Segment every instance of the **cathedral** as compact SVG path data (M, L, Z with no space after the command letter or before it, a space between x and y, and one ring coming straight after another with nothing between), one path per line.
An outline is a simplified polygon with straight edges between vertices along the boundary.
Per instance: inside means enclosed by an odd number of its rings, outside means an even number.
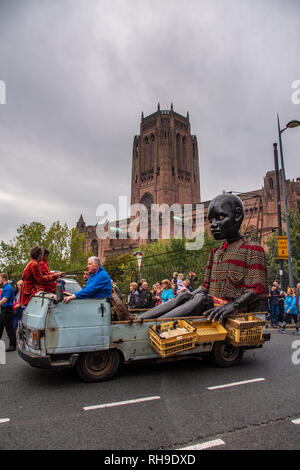
M133 137L131 189L131 205L139 203L144 205L150 213L150 209L153 204L181 205L190 204L195 208L196 204L203 203L205 228L208 229L207 212L209 201L201 201L200 192L199 163L197 137L191 133L189 113L185 116L174 111L172 103L169 110L161 110L158 103L157 111L147 116L141 115L140 134ZM265 247L267 237L278 227L277 216L276 183L274 171L270 171L265 175L262 188L252 191L238 194L243 201L245 208L245 218L243 224L243 232L249 236L255 235ZM115 230L115 236L100 240L97 235L97 225L86 225L82 215L77 223L77 232L86 234L86 252L90 250L104 262L107 257L112 255L117 256L137 249L139 245L152 242L151 233L149 228L148 237L138 240L116 235L124 224L130 224L130 218L124 221L115 221L111 224ZM300 178L286 181L289 209L293 211L300 209ZM163 238L161 229L155 238ZM281 199L283 202L282 184L281 182Z

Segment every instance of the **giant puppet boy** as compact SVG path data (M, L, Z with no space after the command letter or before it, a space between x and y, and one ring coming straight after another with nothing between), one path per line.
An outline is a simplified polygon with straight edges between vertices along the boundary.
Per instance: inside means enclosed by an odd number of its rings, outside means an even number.
M263 248L254 242L246 241L239 231L244 217L244 207L240 198L227 192L214 198L210 203L208 209L208 216L211 233L216 240L225 240L225 242L217 248L211 250L206 267L202 286L191 293L187 291L179 293L176 298L143 313L138 319L155 318L171 318L192 315L199 315L204 314L211 321L217 321L221 323L226 316L236 311L257 311L258 300L265 298L268 292L265 256Z

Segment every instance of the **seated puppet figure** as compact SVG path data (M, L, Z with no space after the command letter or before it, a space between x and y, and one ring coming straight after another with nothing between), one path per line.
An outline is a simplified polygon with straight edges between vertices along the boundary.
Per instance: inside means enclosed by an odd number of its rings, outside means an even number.
M138 318L173 318L183 316L204 314L209 320L222 322L226 316L236 311L256 311L258 299L266 298L268 290L267 274L264 250L261 246L253 242L246 241L239 231L244 217L244 207L240 198L229 193L225 193L218 196L211 201L208 208L208 216L211 233L216 240L225 240L224 243L210 252L202 285L192 293L186 292L181 293L173 300L163 306L159 306L144 313ZM163 311L159 311L160 307L164 307Z

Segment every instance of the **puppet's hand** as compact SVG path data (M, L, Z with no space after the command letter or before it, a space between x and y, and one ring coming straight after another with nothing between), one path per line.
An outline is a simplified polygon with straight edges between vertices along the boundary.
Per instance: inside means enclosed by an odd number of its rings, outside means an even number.
M207 316L209 321L217 321L222 324L223 319L228 315L233 313L235 311L235 307L233 302L231 302L224 305L213 308L205 312L204 315Z

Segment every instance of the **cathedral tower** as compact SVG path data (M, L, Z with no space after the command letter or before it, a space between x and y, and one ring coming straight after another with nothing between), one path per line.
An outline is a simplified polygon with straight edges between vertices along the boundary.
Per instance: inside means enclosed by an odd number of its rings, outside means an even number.
M166 204L170 206L176 202L182 205L200 203L200 189L197 139L195 135L191 135L189 118L189 114L185 117L175 112L171 103L171 110L161 110L159 104L156 112L146 117L142 114L140 126L140 135L135 136L133 142L132 169L131 194L131 204L142 203L149 207L152 204Z

